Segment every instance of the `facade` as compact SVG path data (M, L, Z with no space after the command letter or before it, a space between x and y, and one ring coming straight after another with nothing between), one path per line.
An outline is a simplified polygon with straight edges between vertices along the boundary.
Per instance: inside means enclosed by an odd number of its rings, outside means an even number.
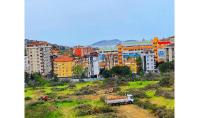
M91 53L88 57L88 63L89 61L88 66L88 77L98 77L99 75L100 68L99 67L99 62L98 53Z
M155 55L154 52L150 50L146 50L148 51L143 51L145 52L141 55L142 61L143 70L146 72L154 72L155 70L155 57L154 59Z
M166 53L166 59L167 63L169 61L174 61L175 56L173 55L175 55L174 44L170 44L172 45L168 45L165 49Z
M61 78L65 78L72 77L72 68L74 64L73 60L74 60L73 58L65 56L61 56L56 58L53 60L53 70L55 75L56 73L57 77Z
M89 47L77 46L73 48L73 53L75 56L82 57L88 55L96 50L93 49L95 48Z
M27 56L29 60L30 64L30 69L31 73L37 72L43 74L41 75L46 75L50 74L51 70L52 70L51 53L51 46L49 46L47 42L43 42L35 41L37 42L33 42L29 45L27 45L26 50Z
M118 55L117 48L115 47L111 47L111 46L109 47L101 47L98 52L99 52L99 64L100 68L104 68L109 70L110 69L114 66L118 65Z
M30 66L30 62L29 61L28 56L25 56L24 60L25 62L25 68L24 66L25 72L26 72L30 74L31 74Z
M125 58L124 61L124 65L128 66L132 72L132 73L136 74L137 72L137 68L136 57L127 57L129 58Z

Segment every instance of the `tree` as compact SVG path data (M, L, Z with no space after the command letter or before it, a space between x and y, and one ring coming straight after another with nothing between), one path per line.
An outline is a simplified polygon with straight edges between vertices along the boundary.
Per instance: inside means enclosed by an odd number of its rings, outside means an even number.
M80 79L84 73L85 72L83 66L79 65L75 65L72 70L73 72L74 77Z
M142 64L142 60L140 56L136 58L137 69L137 73L142 76L143 75Z
M115 74L117 76L122 77L127 76L131 76L132 73L131 72L130 68L127 66L114 66L111 70L113 74Z
M160 72L164 73L167 72L174 71L174 61L170 62L166 62L159 65L158 67L160 71Z
M59 77L58 79L57 74L53 74L53 78L52 81L54 82L58 82L59 81Z
M110 70L105 70L102 72L102 76L105 78L113 77L112 76L112 71Z

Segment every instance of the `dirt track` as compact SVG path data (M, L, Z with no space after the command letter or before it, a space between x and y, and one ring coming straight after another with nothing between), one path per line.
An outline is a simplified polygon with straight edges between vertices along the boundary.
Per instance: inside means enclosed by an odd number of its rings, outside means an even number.
M124 116L126 118L158 118L156 117L148 111L140 108L138 106L134 105L122 105L118 107L118 113L120 116Z

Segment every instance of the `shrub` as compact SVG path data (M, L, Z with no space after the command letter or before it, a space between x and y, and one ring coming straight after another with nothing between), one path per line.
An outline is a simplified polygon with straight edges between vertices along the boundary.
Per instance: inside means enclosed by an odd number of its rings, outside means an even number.
M99 107L99 111L102 113L114 112L112 111L114 111L110 106L106 105L105 106Z
M174 73L172 72L168 73L164 73L161 78L160 83L159 81L160 86L173 86L174 84Z
M32 98L28 96L29 97L25 97L25 100L31 100Z
M174 91L172 90L166 90L158 89L155 94L155 95L160 96L162 96L166 98L173 99L174 97Z
M36 102L30 104L31 107L34 106L40 105L46 103L43 101L40 101Z
M66 88L51 88L52 91L62 91L66 90Z
M91 106L90 104L81 104L77 106L73 109L75 110L77 114L75 115L79 116L90 115L100 113L107 113L112 112L115 110L113 108L107 105L99 107L95 106Z
M81 104L79 105L74 108L77 113L75 114L78 116L91 115L93 113L92 106L88 104Z
M70 82L68 86L68 88L75 88L76 86L74 82Z
M158 66L159 70L163 73L165 72L174 71L174 61L170 62L167 62L163 63Z
M146 73L142 79L143 80L151 81L152 80L159 80L159 75L155 73L149 72L150 73Z
M152 84L148 85L142 89L145 90L154 89L158 89L160 86L158 83L156 84Z
M144 90L138 89L129 89L128 88L127 93L129 93L133 95L133 97L138 98L143 98L147 97Z
M47 94L49 98L53 98L53 99L57 97L57 94L52 92L51 93L47 93Z
M156 116L157 115L159 118L174 118L174 110L168 109L167 109L164 107L158 107L157 105L153 104L152 104L148 101L143 102L137 99L135 99L134 102L134 104L139 105L137 106L141 107L145 109L149 109L152 110L153 114L154 112Z
M89 86L85 87L83 87L79 90L74 92L76 93L73 94L78 95L87 95L96 93L94 89Z

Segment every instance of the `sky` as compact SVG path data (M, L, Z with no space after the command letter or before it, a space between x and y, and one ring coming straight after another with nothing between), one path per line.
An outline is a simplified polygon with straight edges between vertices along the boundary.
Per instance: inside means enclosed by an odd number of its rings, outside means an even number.
M47 41L53 43L69 46L82 45L89 45L98 41L104 40L108 40L117 39L124 41L125 40L140 40L144 39L149 40L156 36L162 38L168 37L174 35L174 0L25 0L25 37L26 39Z

